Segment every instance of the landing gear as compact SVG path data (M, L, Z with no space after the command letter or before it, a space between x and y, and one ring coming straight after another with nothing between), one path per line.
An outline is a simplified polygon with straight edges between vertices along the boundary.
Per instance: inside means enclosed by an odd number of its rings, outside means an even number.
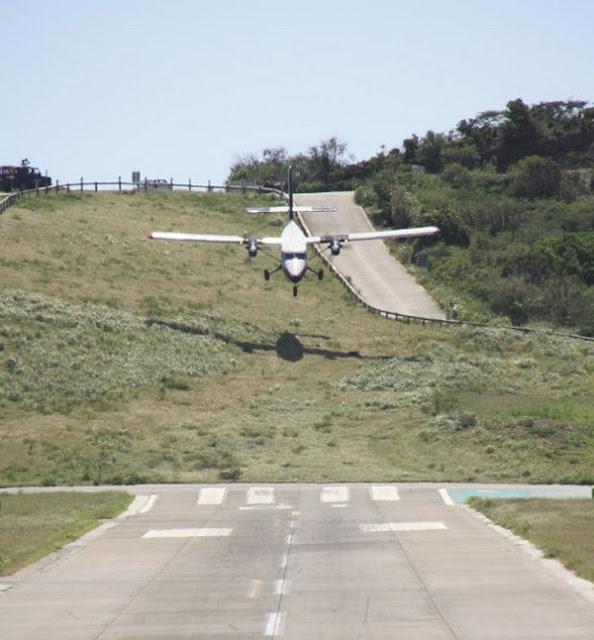
M270 273L266 268L263 273L264 273L264 277L265 281L269 281L270 279L271 274Z
M318 280L321 281L323 279L324 275L324 270L322 269L320 269L317 273Z
M295 297L295 299L298 295L298 288L297 286L293 286L293 297Z

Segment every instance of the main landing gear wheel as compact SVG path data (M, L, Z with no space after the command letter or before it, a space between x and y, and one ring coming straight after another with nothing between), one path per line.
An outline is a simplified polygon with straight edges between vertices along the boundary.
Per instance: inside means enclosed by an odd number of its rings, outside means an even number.
M322 280L324 276L324 272L323 269L320 269L317 273L318 280L320 281Z
M266 268L264 271L264 277L265 281L269 281L270 279L271 274L270 273Z
M297 297L298 293L298 288L297 286L293 286L293 297Z

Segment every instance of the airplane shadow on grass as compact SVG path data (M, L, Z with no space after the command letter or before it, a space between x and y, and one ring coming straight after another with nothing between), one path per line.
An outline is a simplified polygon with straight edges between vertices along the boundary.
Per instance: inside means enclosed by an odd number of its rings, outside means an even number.
M240 348L246 353L252 353L256 351L275 351L278 357L289 362L296 362L300 360L306 355L317 355L331 360L340 359L366 359L357 351L344 352L317 347L310 347L304 346L300 339L294 334L287 331L283 332L275 343L259 343L239 340L222 333L173 321L149 319L145 321L146 326L159 326L168 328L172 330L192 335L209 336ZM328 340L328 336L318 335L304 335L304 337Z

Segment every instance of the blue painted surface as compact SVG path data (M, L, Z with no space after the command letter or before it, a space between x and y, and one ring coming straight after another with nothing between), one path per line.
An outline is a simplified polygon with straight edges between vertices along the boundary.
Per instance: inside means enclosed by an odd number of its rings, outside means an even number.
M591 497L591 488L586 486L580 487L571 486L561 487L533 486L535 487L524 486L526 487L503 487L483 488L475 487L453 488L448 489L448 493L453 501L457 503L463 503L471 497L502 499L512 499L538 497L557 498L586 498Z

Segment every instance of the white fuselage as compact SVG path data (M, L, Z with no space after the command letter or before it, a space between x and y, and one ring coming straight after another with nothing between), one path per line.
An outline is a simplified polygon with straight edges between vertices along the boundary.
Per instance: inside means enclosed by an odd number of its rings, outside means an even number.
M304 275L307 269L307 248L306 237L301 229L295 221L291 220L285 227L281 235L281 260L283 271L288 279L294 283L300 282Z

